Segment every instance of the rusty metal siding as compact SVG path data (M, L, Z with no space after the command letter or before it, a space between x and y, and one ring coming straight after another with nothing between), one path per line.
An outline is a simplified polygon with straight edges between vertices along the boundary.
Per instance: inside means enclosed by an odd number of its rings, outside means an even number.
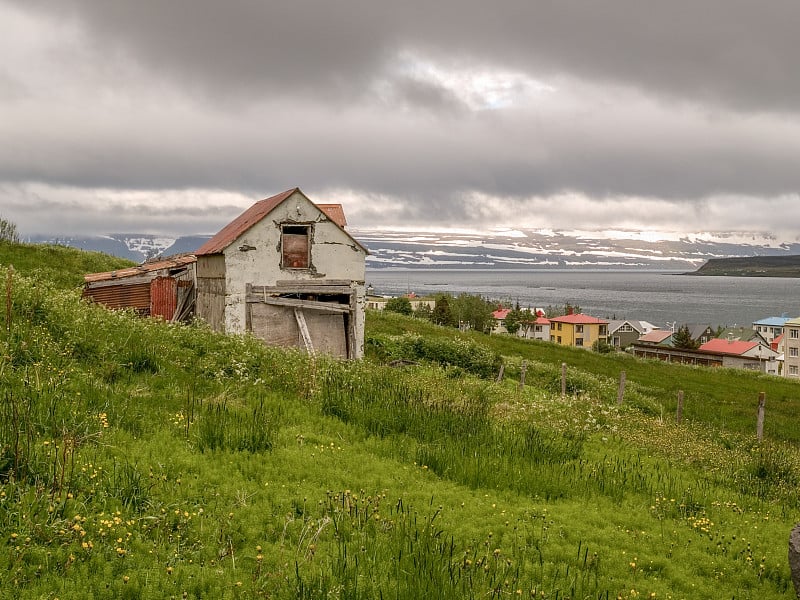
M92 288L88 288L84 290L84 297L87 297L111 309L128 308L133 308L139 312L145 314L149 314L150 310L150 283L139 283L141 284L111 286Z
M172 320L177 306L177 281L171 277L157 277L150 283L150 303L149 307L151 316L158 316L162 317L166 320Z

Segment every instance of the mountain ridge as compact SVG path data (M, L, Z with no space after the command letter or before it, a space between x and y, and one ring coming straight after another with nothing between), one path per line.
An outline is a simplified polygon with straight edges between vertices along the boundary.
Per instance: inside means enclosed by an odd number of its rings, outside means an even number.
M398 268L403 269L425 268L460 269L553 269L574 268L597 269L641 269L692 272L699 270L709 261L725 258L782 257L800 254L800 242L781 243L766 234L718 233L657 235L638 232L608 232L517 230L489 232L467 231L404 231L349 228L349 232L370 250L366 265L372 269ZM196 251L211 235L188 235L176 236L134 233L117 233L97 236L35 236L27 240L34 243L56 244L101 252L139 262L156 257Z

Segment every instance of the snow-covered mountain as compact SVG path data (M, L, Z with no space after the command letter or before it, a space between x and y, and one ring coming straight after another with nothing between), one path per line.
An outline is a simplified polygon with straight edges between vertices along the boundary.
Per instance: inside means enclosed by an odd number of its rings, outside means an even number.
M212 236L204 235L173 237L158 235L131 233L132 234L111 234L100 236L32 236L28 241L35 243L55 244L79 248L89 251L97 251L139 262L158 256L168 256L188 252L193 252Z
M351 229L350 233L371 251L366 261L369 268L476 268L519 269L571 268L614 269L626 268L694 271L711 258L739 256L767 256L800 254L800 242L783 242L763 233L722 232L685 234L623 231L507 230L486 232L459 230L445 232ZM31 238L32 243L54 243L104 252L140 262L156 256L167 256L197 250L210 236L206 235L175 237L141 234L111 234L107 236Z
M488 233L466 231L434 232L360 230L350 232L369 248L368 266L372 268L400 267L455 268L594 268L625 268L693 271L710 259L721 257L800 254L800 242L782 243L766 233L708 233L686 234L618 231L595 231L507 230Z

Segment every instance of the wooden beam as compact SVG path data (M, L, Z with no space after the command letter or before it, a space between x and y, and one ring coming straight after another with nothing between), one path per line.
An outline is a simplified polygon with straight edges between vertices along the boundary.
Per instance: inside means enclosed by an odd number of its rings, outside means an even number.
M249 291L253 293L262 294L282 294L293 293L310 294L349 295L354 291L349 286L325 285L314 284L312 285L298 285L293 287L267 286L257 286L253 285L249 286Z
M264 297L257 294L247 296L246 301L249 303L262 303L272 305L306 309L339 314L348 314L350 310L349 306L335 303L304 300L289 298Z
M349 289L351 285L351 280L342 280L326 279L322 281L313 281L307 282L295 280L280 280L276 281L276 286L280 288L303 288L303 286L344 286Z
M301 308L294 308L294 314L297 322L307 351L312 357L315 353L311 336L306 323L304 315Z

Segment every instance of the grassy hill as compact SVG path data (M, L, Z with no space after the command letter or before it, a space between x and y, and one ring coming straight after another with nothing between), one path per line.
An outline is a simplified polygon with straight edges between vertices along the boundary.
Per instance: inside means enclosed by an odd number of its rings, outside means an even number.
M43 279L58 287L75 287L83 284L84 273L103 272L135 265L133 262L97 252L82 251L62 246L39 244L15 244L0 239L0 261L5 271L10 264L18 271L30 277Z
M796 415L795 384L745 373L673 367L500 337L466 335L395 315L368 314L368 361L343 363L265 347L250 338L218 336L202 326L169 325L85 304L63 279L49 284L42 274L63 269L33 261L13 277L11 323L0 320L0 597L45 598L673 598L794 598L786 558L788 534L799 514L800 453L793 429L778 422ZM767 440L756 444L754 394L768 392ZM675 425L672 413L675 391L687 393L686 423ZM617 377L624 367L629 378L624 404L616 405ZM402 356L420 364L394 368L380 362ZM560 397L560 368L568 363L568 394ZM500 384L493 377L500 356L508 374ZM526 360L526 386L518 385L522 360ZM7 265L6 247L0 247L0 265Z
M720 276L778 277L800 277L800 256L796 255L786 256L764 256L742 257L720 258L710 259L696 271L691 274L695 275Z

